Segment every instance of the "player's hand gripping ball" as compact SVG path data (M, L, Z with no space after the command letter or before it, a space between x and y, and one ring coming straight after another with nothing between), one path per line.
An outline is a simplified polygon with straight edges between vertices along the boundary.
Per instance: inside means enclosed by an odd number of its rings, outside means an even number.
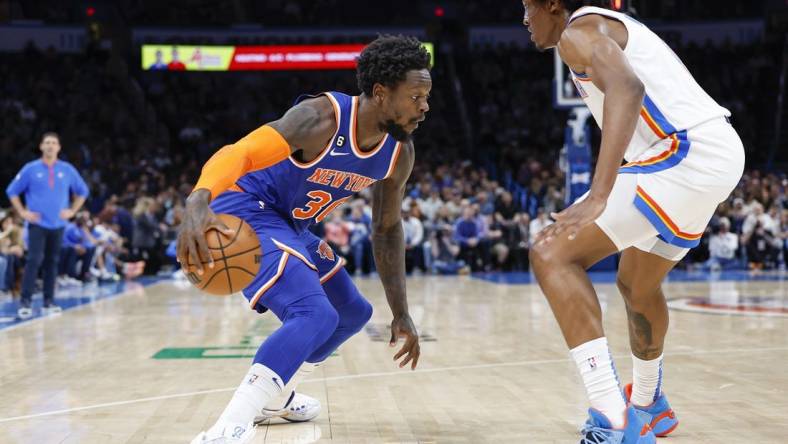
M233 231L230 235L210 227L205 233L205 237L208 248L215 265L210 269L208 258L202 258L203 274L199 275L191 264L186 263L184 272L191 283L201 290L214 295L228 295L242 290L250 284L259 270L262 253L258 237L253 228L240 218L227 214L218 214L219 219Z

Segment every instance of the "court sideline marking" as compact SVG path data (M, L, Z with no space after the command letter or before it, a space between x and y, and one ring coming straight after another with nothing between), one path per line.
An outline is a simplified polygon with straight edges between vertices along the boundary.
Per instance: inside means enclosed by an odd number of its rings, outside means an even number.
M519 361L485 364L478 364L424 369L417 372L405 371L367 373L363 374L337 376L303 381L302 384L391 376L414 375L459 370L466 370L503 367L540 365L571 362L569 358L556 359ZM88 410L161 400L224 392L234 391L238 387L230 387L151 397L105 403L20 416L0 418L0 423L64 414ZM780 351L788 351L788 347L768 348L733 349L721 350L706 350L666 353L665 356L683 356L744 353L756 353ZM617 359L628 358L629 354L613 355Z

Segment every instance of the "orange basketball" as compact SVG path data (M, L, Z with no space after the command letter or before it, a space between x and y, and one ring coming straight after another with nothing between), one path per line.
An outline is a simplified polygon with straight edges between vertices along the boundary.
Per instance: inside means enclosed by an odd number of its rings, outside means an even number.
M207 244L214 260L214 268L209 268L207 261L203 262L203 275L198 275L195 270L188 271L184 270L189 281L195 286L201 290L214 295L228 295L240 291L250 284L259 270L262 252L258 238L253 228L240 218L227 214L219 214L218 216L226 226L233 230L233 235L226 235L214 229L210 229L205 232Z

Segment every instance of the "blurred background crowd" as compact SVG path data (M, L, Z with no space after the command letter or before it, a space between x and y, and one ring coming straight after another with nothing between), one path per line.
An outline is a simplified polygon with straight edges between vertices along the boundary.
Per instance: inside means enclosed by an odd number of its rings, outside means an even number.
M23 164L40 156L38 145L42 132L58 131L63 149L60 157L76 166L91 191L83 210L67 225L59 266L59 283L64 285L173 271L172 249L186 198L197 178L200 166L214 151L268 121L278 118L299 94L333 90L358 93L352 71L263 73L143 72L137 60L109 50L69 54L30 45L20 53L3 53L0 62L0 183L8 184ZM540 53L527 45L479 43L455 46L436 55L430 114L415 135L417 160L402 207L409 273L464 273L496 270L529 271L528 251L537 232L551 222L550 214L566 207L565 172L559 162L568 112L551 109L552 53ZM748 170L729 199L721 204L700 245L681 263L685 268L770 270L784 267L788 252L788 180L784 144L775 160L769 158L775 139L775 100L784 41L768 33L753 43L686 43L664 36L709 94L734 113L732 120L747 149ZM365 2L311 1L280 0L263 2L240 1L245 20L264 24L279 11L277 24L313 23L321 26L350 25L375 27L383 15L370 16ZM374 272L370 241L370 196L363 192L314 229L347 259L349 271L361 274ZM190 8L163 7L161 1L121 0L127 20L142 24L218 26L238 22L237 8L218 9L203 1L190 2ZM0 290L18 290L20 269L25 259L24 225L0 196ZM645 18L657 21L762 17L764 11L727 0L728 7L702 8L699 2L664 2L638 10ZM523 15L518 2L447 2L447 13L471 17L479 24L517 24ZM52 7L48 3L4 1L5 13L12 19L36 19L50 24L80 21L82 9ZM399 7L400 2L383 1L376 10L391 12L386 24L411 25L419 22L420 12ZM323 42L347 41L351 38L326 37ZM268 38L265 43L292 42Z

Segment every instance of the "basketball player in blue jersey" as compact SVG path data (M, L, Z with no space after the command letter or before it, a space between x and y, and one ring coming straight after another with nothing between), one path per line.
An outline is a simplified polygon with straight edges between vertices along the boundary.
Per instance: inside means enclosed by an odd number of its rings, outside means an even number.
M266 124L234 144L222 148L205 165L195 189L189 197L178 241L178 259L199 274L203 274L203 264L213 267L203 234L209 227L229 231L216 217L217 212L240 216L256 230L263 254L260 269L252 284L243 290L251 308L261 313L270 309L284 324L261 344L251 367L216 424L193 439L192 443L247 443L254 434L254 423L276 416L291 421L305 421L316 417L320 410L319 401L295 392L295 386L342 343L360 330L371 317L372 308L355 287L340 258L325 243L306 230L364 188L373 186L373 253L392 314L390 346L404 337L404 345L394 356L400 367L417 365L420 353L418 334L408 312L405 283L405 246L400 216L402 197L415 160L412 136L429 109L428 100L432 84L429 70L430 56L415 37L381 36L364 49L358 60L357 78L362 95L352 97L335 91L302 98L280 119Z
M662 391L662 361L664 340L668 325L668 310L660 285L665 276L699 239L720 201L724 201L740 179L745 162L742 142L728 120L730 112L719 105L701 88L670 48L648 28L627 15L597 7L578 7L590 1L576 0L521 0L525 9L524 24L530 29L532 42L540 49L555 48L572 73L574 84L603 132L592 187L586 196L554 217L557 222L540 232L530 252L531 265L549 302L586 387L592 409L582 432L582 444L643 444L655 442L655 436L666 436L679 424ZM585 270L604 257L622 251L617 283L627 307L634 382L621 390L602 325L600 304Z

